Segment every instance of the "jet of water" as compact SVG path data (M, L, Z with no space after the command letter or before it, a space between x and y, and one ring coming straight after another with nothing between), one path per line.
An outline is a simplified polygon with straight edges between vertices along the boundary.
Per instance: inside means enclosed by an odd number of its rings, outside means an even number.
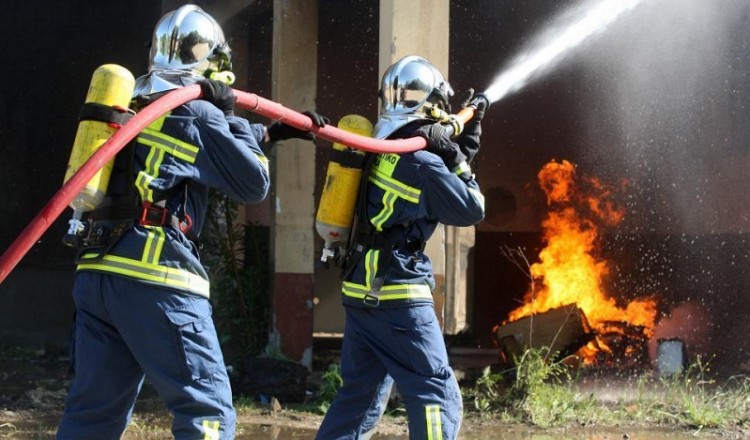
M539 77L563 59L566 54L570 52L588 38L598 32L602 31L623 13L635 7L643 0L596 0L584 4L576 11L564 15L553 22L559 30L553 29L535 40L511 63L509 67L499 74L485 93L492 102L496 102L506 96L521 89L534 79ZM559 26L561 21L566 23Z

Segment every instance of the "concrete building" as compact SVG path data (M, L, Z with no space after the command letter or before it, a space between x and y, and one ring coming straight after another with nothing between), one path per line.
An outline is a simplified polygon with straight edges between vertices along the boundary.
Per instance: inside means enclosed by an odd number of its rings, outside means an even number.
M552 69L494 105L488 113L476 172L487 197L487 219L476 228L445 228L428 246L443 284L440 292L445 332L465 346L493 349L491 331L520 303L529 286L528 277L503 255L502 249L522 249L533 264L544 243L540 226L549 209L535 176L552 159L573 161L582 174L613 182L628 181L631 187L620 199L628 214L616 228L602 231L601 256L611 262L606 284L618 302L649 294L660 298L660 317L684 304L697 303L706 314L705 331L694 345L735 365L750 364L750 348L745 341L750 281L745 267L750 263L748 183L744 173L750 163L750 108L748 5L733 0L720 12L697 1L644 2L599 32ZM549 18L576 6L575 1L411 0L235 0L196 2L222 22L233 50L238 87L300 111L314 109L334 120L353 112L376 120L378 82L383 69L403 55L415 53L427 57L447 75L457 92L472 87L482 91L517 55L532 52L537 37L550 33ZM61 185L77 123L76 118L92 72L98 65L115 61L138 75L146 70L146 44L157 18L185 2L164 0L39 2L7 3L0 17L8 62L3 74L0 115L4 137L0 167L0 250L6 249ZM341 333L344 319L339 301L337 270L317 265L323 241L315 235L314 218L331 143L318 139L315 149L307 142L289 141L271 151L274 179L272 194L264 205L247 207L243 218L267 233L272 271L270 342L290 358L310 366L314 336ZM0 287L0 344L65 347L73 307L69 294L73 272L70 250L58 244L68 218L60 217ZM581 18L584 12L572 10L568 15Z

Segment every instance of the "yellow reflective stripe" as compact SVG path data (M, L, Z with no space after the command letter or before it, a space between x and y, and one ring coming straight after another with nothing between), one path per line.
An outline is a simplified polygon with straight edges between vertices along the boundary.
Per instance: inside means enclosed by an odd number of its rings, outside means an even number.
M378 155L374 165L372 169L382 173L388 176L392 176L397 164L400 159L400 155L392 153L386 153Z
M194 163L199 151L198 147L185 142L156 130L150 128L146 128L139 134L137 139L139 143L159 149L171 155L181 159L189 163Z
M165 233L163 227L157 227L147 226L148 234L144 248L143 254L141 260L144 263L156 265L159 261L160 256L165 240Z
M425 405L425 411L427 434L427 440L442 440L442 431L440 407L439 405Z
M92 270L118 274L166 285L206 297L210 297L210 282L196 274L180 269L152 264L133 259L111 255L105 255L102 260L89 263L82 263L78 265L77 270ZM84 260L88 255L84 255Z
M460 163L457 167L452 170L451 171L456 174L460 175L464 173L471 173L471 169L467 162L466 163L465 161Z
M397 194L400 198L413 203L419 203L419 199L421 194L421 190L417 188L407 185L399 181L376 170L374 170L370 175L369 180L382 189Z
M203 440L220 440L220 433L219 429L220 425L218 421L203 420L202 425L205 435Z
M365 297L372 297L377 298L382 301L392 300L415 299L432 299L432 293L430 287L425 284L409 284L387 285L382 286L379 291L373 291L367 286L350 282L344 282L342 286L342 293L346 296L358 299L365 299Z
M171 115L171 111L170 111L159 117L146 128L157 131L161 131L165 121L166 121L167 117Z
M394 193L387 191L385 191L382 200L383 207L380 213L379 213L371 219L371 222L375 227L377 231L382 231L382 226L393 213L396 200L398 200L398 196Z
M151 149L146 159L145 168L138 173L135 180L135 185L143 202L153 202L153 191L149 186L150 182L158 175L158 171L164 157L164 152L156 149Z
M365 268L366 272L365 277L365 281L368 291L377 273L378 267L379 256L380 250L371 249L366 253L365 258Z
M261 165L265 170L267 173L269 170L269 161L267 157L263 155L256 155L256 156L259 161Z

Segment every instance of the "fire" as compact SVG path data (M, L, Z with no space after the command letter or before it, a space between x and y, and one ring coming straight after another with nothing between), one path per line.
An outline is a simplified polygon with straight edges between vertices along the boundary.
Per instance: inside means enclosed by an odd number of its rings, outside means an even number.
M653 335L656 312L656 302L652 299L639 299L622 306L604 292L603 280L610 273L607 261L598 259L596 255L599 243L598 227L614 227L624 218L624 211L611 200L615 192L596 178L577 179L574 165L567 161L558 162L552 161L544 166L537 176L547 198L547 202L551 209L542 225L545 248L540 252L538 262L530 266L530 272L534 281L525 297L524 304L509 314L509 321L514 321L526 316L542 313L554 308L575 304L583 311L592 329L599 335L615 331L613 323L624 323L643 329L643 336L649 337ZM578 353L591 363L599 349L609 350L607 343L597 336L597 344L589 344Z

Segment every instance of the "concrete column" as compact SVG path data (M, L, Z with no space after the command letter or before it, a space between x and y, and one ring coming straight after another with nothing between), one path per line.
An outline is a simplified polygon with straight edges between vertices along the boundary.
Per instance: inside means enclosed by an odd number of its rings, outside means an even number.
M315 147L309 141L287 140L276 145L272 157L274 216L272 223L272 254L274 265L271 344L286 356L310 368L312 364L313 300L314 232ZM272 99L290 108L301 111L314 109L316 92L318 0L274 0Z
M386 68L401 58L408 55L419 55L427 59L449 79L449 34L450 0L380 0L379 71L381 77ZM454 333L464 329L466 321L466 293L465 256L467 252L460 249L473 246L474 228L468 228L459 232L454 228L441 225L427 244L426 251L432 261L437 285L434 295L437 315L446 333Z

